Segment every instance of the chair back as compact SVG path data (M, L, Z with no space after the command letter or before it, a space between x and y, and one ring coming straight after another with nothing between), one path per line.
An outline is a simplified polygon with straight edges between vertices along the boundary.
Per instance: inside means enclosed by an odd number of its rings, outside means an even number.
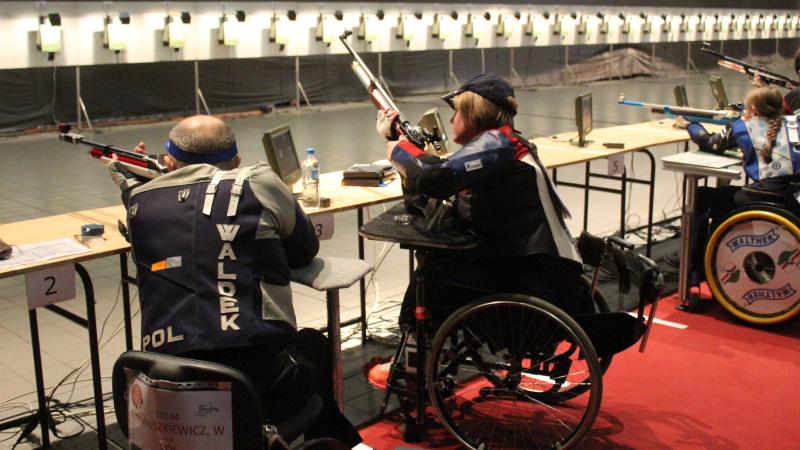
M161 380L185 386L191 383L216 382L230 382L233 441L233 449L263 449L265 444L262 413L258 396L249 379L241 372L233 368L215 363L149 352L127 351L120 356L114 364L112 376L113 394L116 417L123 433L129 436L128 393L129 387L128 376L125 369L130 369L145 376L151 380ZM191 392L178 390L177 392Z

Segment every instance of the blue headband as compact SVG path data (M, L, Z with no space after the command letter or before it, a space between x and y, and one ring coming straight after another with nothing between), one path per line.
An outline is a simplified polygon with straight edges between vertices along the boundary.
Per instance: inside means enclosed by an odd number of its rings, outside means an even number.
M181 161L189 163L205 163L212 164L224 161L230 160L238 154L238 150L235 142L227 149L220 153L191 153L183 150L170 140L165 143L165 147L168 153Z

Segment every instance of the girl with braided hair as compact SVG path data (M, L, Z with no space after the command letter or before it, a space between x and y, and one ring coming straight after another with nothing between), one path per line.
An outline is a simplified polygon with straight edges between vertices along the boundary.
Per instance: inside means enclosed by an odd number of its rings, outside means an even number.
M745 110L743 116L720 133L708 133L700 123L690 123L687 129L692 139L702 151L718 153L738 147L742 150L745 174L754 182L742 187L734 186L702 187L698 188L694 223L699 227L693 233L691 266L696 269L692 272L694 281L699 282L700 270L706 241L709 234L709 219L712 231L722 218L734 209L756 201L761 201L781 203L790 182L800 181L800 147L798 143L797 128L791 128L786 125L796 119L791 116L783 116L783 96L776 87L760 87L749 92L745 99Z

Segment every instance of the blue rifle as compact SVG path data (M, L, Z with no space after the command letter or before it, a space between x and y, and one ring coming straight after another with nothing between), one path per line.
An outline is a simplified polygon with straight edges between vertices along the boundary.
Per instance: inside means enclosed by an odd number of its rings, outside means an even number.
M670 118L682 117L686 120L692 122L707 123L721 125L730 125L741 117L744 108L740 105L733 106L731 109L720 110L702 109L687 107L657 104L627 100L624 98L624 94L620 94L618 98L618 103L624 105L640 107L650 109L651 112L663 114Z

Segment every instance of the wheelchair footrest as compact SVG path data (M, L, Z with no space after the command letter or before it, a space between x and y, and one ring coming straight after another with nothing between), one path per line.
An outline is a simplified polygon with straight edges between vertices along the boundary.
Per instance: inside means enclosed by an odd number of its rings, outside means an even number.
M573 317L589 337L599 357L609 356L622 351L632 346L641 338L645 328L645 323L625 312L614 312L612 313L598 313L577 315Z

